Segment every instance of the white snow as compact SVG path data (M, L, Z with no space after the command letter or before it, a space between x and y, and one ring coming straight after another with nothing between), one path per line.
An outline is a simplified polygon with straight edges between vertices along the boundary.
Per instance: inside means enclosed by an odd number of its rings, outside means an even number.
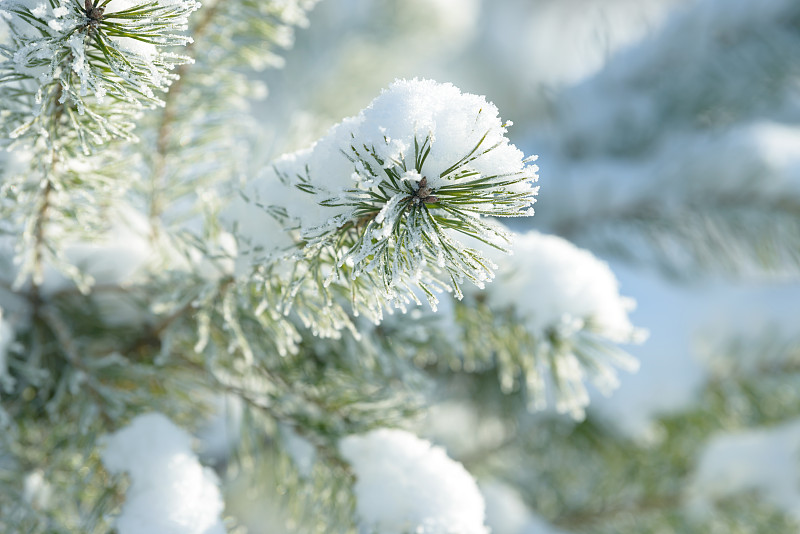
M342 208L314 208L310 205L329 197L335 197L347 189L369 190L381 176L379 163L371 161L378 175L374 176L361 164L352 162L346 155L353 156L352 146L364 153L364 147L373 148L386 168L403 161L413 169L415 140L421 145L428 135L432 140L430 153L422 168L431 189L458 181L452 175L442 176L443 172L469 154L486 134L480 148L485 149L498 144L496 148L470 162L469 167L485 176L513 174L525 171L530 173L530 180L505 189L535 195L535 166L525 166L523 154L508 141L496 107L480 96L463 93L453 85L415 79L396 81L357 116L344 120L310 148L281 158L275 163L275 167L296 185L299 176L307 179L321 192L317 200L290 188L275 195L275 203L288 209L289 214L301 221L303 229L310 230L323 226L336 216L348 215Z
M786 332L795 331L800 299L800 287L796 284L767 284L756 282L744 284L738 281L697 283L686 286L664 279L657 274L632 268L616 262L613 267L624 288L638 297L639 305L631 316L637 324L647 325L650 335L646 344L629 347L629 351L640 361L640 369L636 374L625 379L611 397L593 395L589 411L620 432L641 442L657 440L660 433L656 418L684 411L699 401L698 394L709 376L708 368L716 363L703 361L703 345L721 339L729 340L756 338L765 331L776 327Z
M800 520L800 438L800 421L795 420L772 428L759 428L714 436L702 452L688 489L687 502L690 511L701 517L713 513L715 500L755 490L763 499Z
M607 263L598 259L588 251L577 247L560 237L531 231L513 236L512 255L495 254L491 257L498 265L498 279L486 288L486 299L491 308L499 310L514 308L534 332L543 335L547 330L554 329L567 335L590 324L598 334L613 341L623 343L638 339L642 334L631 324L628 314L635 306L635 301L620 295L618 282Z
M351 465L356 476L355 491L361 533L404 534L411 532L418 534L489 534L484 524L484 503L475 481L462 465L450 459L442 448L436 447L406 431L389 429L378 429L363 435L346 437L338 445L343 456Z
M44 478L44 473L38 469L27 474L23 483L23 498L30 506L36 509L44 510L49 507L53 491L52 485Z
M219 517L224 509L216 475L200 464L191 447L192 439L190 435L176 426L161 413L149 413L134 418L129 425L104 439L102 457L105 467L113 474L127 472L131 481L122 511L115 524L120 534L221 534L226 531Z

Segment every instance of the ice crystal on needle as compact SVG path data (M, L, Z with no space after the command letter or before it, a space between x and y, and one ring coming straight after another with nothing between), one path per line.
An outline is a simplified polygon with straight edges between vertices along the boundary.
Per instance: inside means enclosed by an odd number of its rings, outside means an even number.
M506 249L508 236L483 220L485 216L531 216L536 193L537 168L505 136L507 124L501 123L497 108L480 96L463 93L452 85L417 79L396 81L356 117L346 119L310 148L279 159L264 179L275 180L275 173L285 186L275 197L280 207L297 222L309 250L335 242L345 251L339 254L334 273L355 279L366 274L379 280L389 301L412 284L420 286L434 303L433 289L448 289L460 296L460 283L466 279L480 286L493 277L492 265L480 250L466 246L460 237L475 238L480 245Z

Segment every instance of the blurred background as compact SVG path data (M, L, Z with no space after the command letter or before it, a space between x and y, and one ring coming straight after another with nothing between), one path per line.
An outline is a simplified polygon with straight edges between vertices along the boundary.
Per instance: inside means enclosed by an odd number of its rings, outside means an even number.
M446 379L421 432L467 466L483 487L493 534L564 532L797 532L800 524L800 335L800 19L800 2L794 0L322 0L310 15L310 27L299 32L282 69L263 71L270 96L254 110L264 127L260 155L265 163L283 153L307 146L343 118L357 113L396 78L431 78L486 97L497 105L504 120L513 120L508 136L525 154L539 154L541 189L535 217L523 224L566 238L608 262L620 281L621 293L638 301L632 322L651 331L647 343L629 349L641 362L639 373L621 376L621 387L609 398L596 394L584 423L551 414L528 414L520 398L498 396L475 375ZM250 531L266 532L263 522L254 520Z

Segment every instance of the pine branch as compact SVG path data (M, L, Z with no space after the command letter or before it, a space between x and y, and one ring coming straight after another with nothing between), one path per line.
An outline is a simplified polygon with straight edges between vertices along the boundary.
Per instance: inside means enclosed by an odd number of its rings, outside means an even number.
M758 192L735 194L713 191L707 191L691 199L687 199L677 206L647 199L611 213L596 212L589 218L566 221L555 229L558 233L576 241L590 243L606 252L634 262L657 266L667 275L682 278L698 273L721 273L742 278L763 273L781 276L796 272L800 266L800 201L791 195L770 197Z
M260 128L253 121L249 108L254 97L258 97L264 88L251 75L254 69L261 69L265 57L276 57L273 48L289 46L293 27L304 23L303 12L313 7L314 1L300 3L292 9L285 5L251 0L236 0L206 4L191 29L195 40L187 48L187 54L197 61L179 66L176 72L180 77L167 93L163 111L150 125L146 142L150 145L149 180L145 192L155 232L163 224L175 228L197 215L198 202L187 199L202 197L204 204L224 190L225 195L234 195L241 176L253 173L248 164L257 155L252 153L253 135ZM174 206L193 204L189 212L180 212ZM210 221L216 217L213 213L205 220Z
M132 118L140 108L162 104L155 92L166 90L175 77L169 72L173 65L188 60L178 55L165 53L163 49L186 44L191 39L173 32L185 29L188 15L199 6L192 0L186 0L165 5L154 2L116 12L106 11L106 6L89 8L72 1L32 10L16 3L11 4L15 51L0 66L0 87L12 127L11 135L14 139L24 135L43 140L42 131L47 131L47 121L60 119L60 114L47 111L47 99L41 99L42 94L59 94L58 101L62 104L73 134L82 151L87 154L92 150L90 144L100 144L114 138L132 139ZM44 69L37 78L32 73Z

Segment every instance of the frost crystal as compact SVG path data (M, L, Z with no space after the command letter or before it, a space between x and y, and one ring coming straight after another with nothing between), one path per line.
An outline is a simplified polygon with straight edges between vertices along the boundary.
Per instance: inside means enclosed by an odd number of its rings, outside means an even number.
M127 427L105 438L105 449L102 454L103 463L111 473L127 472L132 480L121 515L117 518L116 527L121 534L221 534L225 532L223 525L219 518L223 505L215 474L200 464L191 447L192 437L176 426L162 414L152 413L136 417Z
M341 250L337 268L347 270L351 280L365 274L375 276L382 281L387 298L393 299L397 290L415 282L432 298L428 286L452 289L460 296L459 283L466 278L479 286L493 277L492 267L481 251L465 246L458 237L470 236L477 244L505 248L508 236L485 222L484 216L531 216L536 193L537 167L508 141L496 107L480 96L463 93L452 85L417 79L396 81L357 116L344 120L310 148L279 159L263 180L281 180L284 187L275 186L274 203L298 224L309 250L336 241Z
M450 459L443 449L402 430L378 429L364 435L344 438L340 443L341 453L352 466L356 476L355 492L361 533L403 534L412 532L418 534L487 534L488 530L484 525L484 503L475 481L461 464Z
M64 115L53 111L55 106L67 107L70 126L77 127L82 142L85 138L97 143L112 137L131 137L128 131L133 125L120 123L121 116L134 114L137 109L162 104L156 92L166 90L175 78L171 71L176 64L189 62L189 58L176 55L169 49L192 42L189 37L180 33L188 27L188 15L200 7L196 0L158 1L110 0L87 11L84 2L53 0L49 4L27 0L2 3L14 36L0 65L0 103L9 114L10 135L15 138L29 132L42 135L56 125L44 123L51 115ZM18 98L19 91L37 95L32 99Z

